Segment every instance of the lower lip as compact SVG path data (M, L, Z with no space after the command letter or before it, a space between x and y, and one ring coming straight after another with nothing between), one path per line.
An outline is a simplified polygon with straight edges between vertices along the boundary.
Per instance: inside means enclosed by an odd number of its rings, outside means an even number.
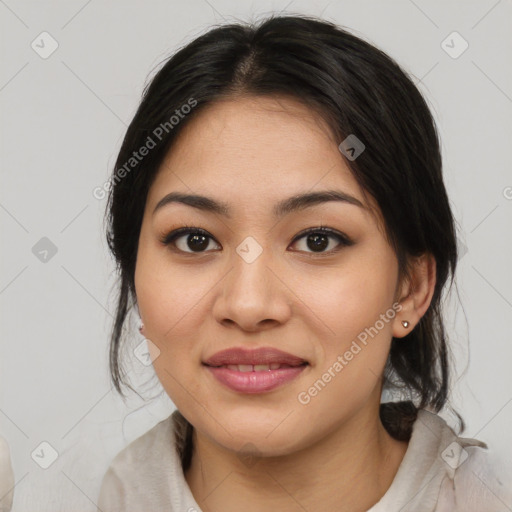
M233 370L223 367L213 367L204 365L219 381L234 391L245 393L259 393L272 390L296 378L309 365L304 365L296 367L291 367L274 370L244 372Z

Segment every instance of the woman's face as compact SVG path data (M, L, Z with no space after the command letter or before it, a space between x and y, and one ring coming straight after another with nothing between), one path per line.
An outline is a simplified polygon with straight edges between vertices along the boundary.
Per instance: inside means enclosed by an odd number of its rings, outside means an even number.
M286 454L311 445L367 410L379 410L381 378L393 335L398 335L397 300L398 265L396 257L382 230L382 220L372 215L337 145L320 119L306 107L290 99L253 97L226 101L211 105L185 127L160 169L147 198L139 242L135 278L138 306L153 357L156 374L172 401L199 432L228 449L237 451L250 442L263 454ZM232 388L215 376L222 372L243 385L250 381L244 368L212 370L203 363L220 350L241 347L247 349L268 347L287 352L308 363L298 369L260 370L285 376L284 382L270 390L258 387L263 376L254 376L254 387ZM204 196L227 207L228 214L171 200L155 210L158 203L170 193ZM335 191L352 199L303 202L302 207L274 209L296 195ZM182 234L166 246L162 241L171 231L187 226L207 231L207 237ZM322 225L340 235L317 233Z

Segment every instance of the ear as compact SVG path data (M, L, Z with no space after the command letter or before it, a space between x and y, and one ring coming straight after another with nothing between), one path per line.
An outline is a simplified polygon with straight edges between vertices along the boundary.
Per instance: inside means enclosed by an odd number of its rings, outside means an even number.
M427 310L430 305L434 291L436 282L436 262L434 257L431 253L426 253L413 259L410 263L410 276L405 278L401 284L398 295L398 301L402 307L393 320L393 337L400 338L410 333L420 320ZM402 321L406 321L409 323L407 327L402 326Z

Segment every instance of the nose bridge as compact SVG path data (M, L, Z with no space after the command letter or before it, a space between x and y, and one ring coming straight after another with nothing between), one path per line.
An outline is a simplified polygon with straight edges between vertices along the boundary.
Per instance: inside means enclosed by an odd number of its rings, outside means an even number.
M263 247L254 237L246 237L235 249L232 255L230 263L231 270L224 281L222 293L217 299L216 309L215 313L219 321L231 320L247 330L255 329L260 322L272 320L283 322L289 313L284 289L272 271L273 265L272 251L267 247Z
M268 267L271 263L271 250L267 247L263 247L253 236L248 236L237 246L232 257L232 261L233 269L229 281L229 292L232 297L236 296L246 304L255 303L267 300L271 294L271 289L274 285L271 282L271 273Z

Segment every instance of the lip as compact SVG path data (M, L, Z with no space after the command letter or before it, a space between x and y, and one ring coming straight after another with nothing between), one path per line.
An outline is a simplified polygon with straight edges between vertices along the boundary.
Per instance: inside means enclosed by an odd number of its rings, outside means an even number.
M297 367L308 362L305 360L292 354L270 347L262 347L254 349L249 349L241 347L233 347L235 348L226 349L216 353L202 363L211 367L226 365L258 365L276 363L288 365L293 367Z
M296 378L307 368L308 364L306 363L299 366L282 368L274 370L253 371L245 372L230 369L226 367L216 367L204 365L207 370L220 382L232 390L243 393L261 393L270 391Z
M261 393L270 391L298 377L308 365L307 361L295 355L269 347L263 347L251 350L245 348L238 347L218 352L203 362L203 366L220 382L232 390L243 393ZM273 363L279 363L286 366L275 370L243 371L228 368L224 365L269 365Z

